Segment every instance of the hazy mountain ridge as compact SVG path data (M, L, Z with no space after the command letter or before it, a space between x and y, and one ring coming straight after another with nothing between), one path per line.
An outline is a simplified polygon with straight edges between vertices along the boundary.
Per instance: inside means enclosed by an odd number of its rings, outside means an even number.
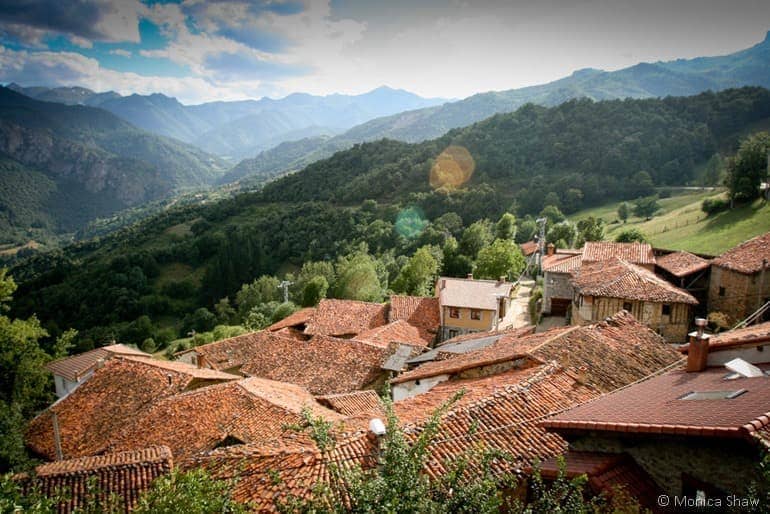
M571 99L584 97L596 100L694 95L707 90L716 91L749 85L770 87L770 31L765 40L750 48L723 56L682 59L667 62L643 63L612 72L593 69L578 70L569 76L549 83L512 90L480 93L462 100L432 107L408 111L368 121L310 149L302 161L306 164L330 156L336 151L363 142L386 138L409 142L418 142L438 137L451 129L467 126L498 113L510 112L527 103L553 107ZM253 167L270 176L280 176L282 171L293 171L297 156L293 155L285 164L273 158L270 170L262 168L260 156L238 165L240 169ZM244 176L240 178L246 187L255 187L262 181Z
M382 87L360 95L348 95L336 94L325 96L296 93L281 99L264 99L229 102L212 102L196 105L184 105L174 98L161 94L121 96L114 92L99 93L80 87L45 88L41 87L24 87L11 83L13 90L39 100L54 101L71 105L88 105L102 108L147 131L196 145L206 152L238 159L255 155L260 151L292 138L324 134L336 134L371 119L413 109L444 103L444 99L420 97L406 91Z
M37 215L9 216L9 224L16 220L23 225L31 224L48 227L51 231L71 231L95 216L103 216L124 208L167 196L172 192L211 184L225 168L220 160L197 149L172 140L149 134L138 129L109 112L96 108L38 101L4 88L0 88L0 155L5 156L4 179L26 173L25 180L44 184L49 196L40 196L45 208ZM19 201L14 195L13 188L7 188L0 201L9 213L17 212ZM63 193L72 203L57 200ZM42 173L47 180L36 180ZM55 205L56 209L46 208Z

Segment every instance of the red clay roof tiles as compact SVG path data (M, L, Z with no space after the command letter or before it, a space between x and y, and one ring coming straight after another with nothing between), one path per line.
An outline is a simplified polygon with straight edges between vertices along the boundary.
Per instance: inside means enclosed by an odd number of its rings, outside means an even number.
M438 297L419 297L411 296L391 295L388 317L390 323L399 320L403 320L416 327L420 330L422 339L431 342L434 340L440 324L440 309Z
M38 466L30 485L36 485L42 494L55 497L57 490L66 490L66 500L58 505L58 513L69 513L85 507L92 492L88 487L89 481L94 481L95 490L101 499L105 500L112 495L116 495L121 501L125 512L130 511L135 505L140 495L147 490L154 479L171 471L173 464L172 454L167 446L155 446L126 452L110 453L101 455L54 462Z
M557 273L572 273L580 267L582 260L582 255L558 254L544 257L541 268L544 272Z
M435 334L430 335L414 326L404 320L397 320L385 325L369 330L360 333L354 337L355 340L368 343L387 348L390 343L403 343L415 346L424 347L429 345L435 337Z
M281 320L267 327L266 330L274 332L284 328L297 327L303 327L307 325L316 313L316 307L309 307L307 308L303 308Z
M592 402L577 407L544 422L544 426L557 430L585 430L644 433L659 433L713 437L743 437L767 425L770 393L770 377L724 379L729 373L723 366L695 373L688 373L682 369L675 369L607 395ZM734 398L697 400L682 399L688 394L696 392L734 391L746 390Z
M275 333L267 331L257 331L195 347L182 353L193 353L198 356L203 367L209 367L216 370L239 370L247 362L260 355L264 348L269 345L278 344L284 345L291 344L300 344L297 340L281 333Z
M64 458L82 457L99 453L106 450L114 437L127 421L160 399L194 388L230 380L235 380L239 377L211 370L200 370L182 363L161 361L138 357L113 358L95 371L93 376L69 395L56 402L31 421L26 432L26 442L34 452L51 460L56 457L53 429L53 414L57 416L61 437L61 445Z
M317 397L318 402L341 414L349 416L356 415L361 413L381 411L382 407L381 401L379 396L374 390L366 390L340 394L321 396Z
M268 344L263 344L256 355L241 368L243 374L301 385L313 394L320 395L349 392L368 388L383 376L381 366L387 355L387 349L373 344L331 337L316 336L305 342L293 340L275 340Z
M770 231L768 233L755 237L729 250L713 260L711 264L744 274L753 274L760 271L765 259L770 266Z
M577 291L584 296L598 296L652 302L660 302L681 303L694 305L699 302L688 292L676 287L644 268L619 259L612 259L601 262L583 264L575 274L571 282Z
M79 381L84 375L94 370L100 360L105 361L117 355L129 355L150 357L150 355L134 348L121 344L113 344L61 359L51 362L45 366L54 374L63 377L69 380L75 382Z
M603 242L586 242L582 254L582 263L600 262L618 258L637 265L646 265L655 264L656 260L651 245L644 243L633 242L629 243Z
M743 346L750 346L762 343L770 344L770 322L767 322L759 324L719 333L710 336L709 341L709 351L718 351ZM680 347L681 351L686 353L689 349L689 343Z
M312 335L337 336L352 336L387 323L387 306L383 304L349 300L329 299L324 299L320 302L314 315L307 325L305 333Z
M684 277L708 268L710 265L710 261L685 251L681 251L668 254L657 258L656 265L666 271L677 277Z

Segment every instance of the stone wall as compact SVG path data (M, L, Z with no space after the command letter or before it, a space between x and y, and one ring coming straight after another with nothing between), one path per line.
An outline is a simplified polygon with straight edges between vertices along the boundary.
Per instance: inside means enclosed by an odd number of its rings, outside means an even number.
M543 282L543 313L550 314L551 310L551 298L572 299L574 294L573 288L570 282L571 275L567 273L559 273L545 272Z
M717 266L712 266L708 298L708 312L720 312L729 315L731 324L736 323L744 319L752 313L770 297L770 270L765 270L764 277L761 272L750 275L740 273Z

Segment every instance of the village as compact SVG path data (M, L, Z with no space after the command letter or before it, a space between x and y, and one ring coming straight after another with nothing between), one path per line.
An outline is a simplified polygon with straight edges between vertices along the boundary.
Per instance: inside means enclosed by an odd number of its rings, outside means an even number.
M47 462L37 467L34 482L45 494L63 488L73 492L58 510L71 513L86 503L87 482L97 480L102 494L119 496L129 511L154 479L178 469L204 469L217 479L236 479L232 497L258 511L276 511L278 503L290 497L304 498L341 462L376 467L387 414L382 398L386 398L406 435L417 437L438 407L448 404L423 471L431 476L446 474L450 461L481 445L512 457L488 463L494 473L513 473L525 480L535 467L545 480L586 475L588 495L611 494L621 487L644 508L656 511L743 501L770 446L770 358L764 347L770 343L770 236L767 232L716 256L666 251L644 243L587 242L582 249L563 249L539 240L521 245L533 273L518 280L438 277L434 297L391 296L386 304L326 298L262 330L177 352L174 360L161 360L132 347L117 343L49 363L59 399L30 422L24 438L29 450ZM309 415L332 424L333 450L323 452L307 433L291 429ZM542 299L530 303L530 290L542 284ZM526 497L526 487L510 493Z

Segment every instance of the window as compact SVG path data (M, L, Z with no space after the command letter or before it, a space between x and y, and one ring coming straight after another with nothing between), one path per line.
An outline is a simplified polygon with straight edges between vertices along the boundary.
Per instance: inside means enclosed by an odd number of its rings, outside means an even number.
M725 296L725 292L726 292L724 287L719 287L719 290L718 295L722 297Z
M475 320L481 320L481 311L477 309L471 309L470 314L470 319Z
M623 305L623 309L629 312L631 312L632 308L632 304L629 302L624 302Z
M681 400L710 400L733 399L747 392L746 388L741 390L727 391L710 391L690 392L678 398Z
M459 319L460 317L460 309L456 307L450 307L449 310L449 317L452 318Z
M662 315L665 316L670 316L671 314L671 305L669 304L663 304L662 307Z
M459 334L458 330L449 330L448 332L448 336L450 339L458 336Z

